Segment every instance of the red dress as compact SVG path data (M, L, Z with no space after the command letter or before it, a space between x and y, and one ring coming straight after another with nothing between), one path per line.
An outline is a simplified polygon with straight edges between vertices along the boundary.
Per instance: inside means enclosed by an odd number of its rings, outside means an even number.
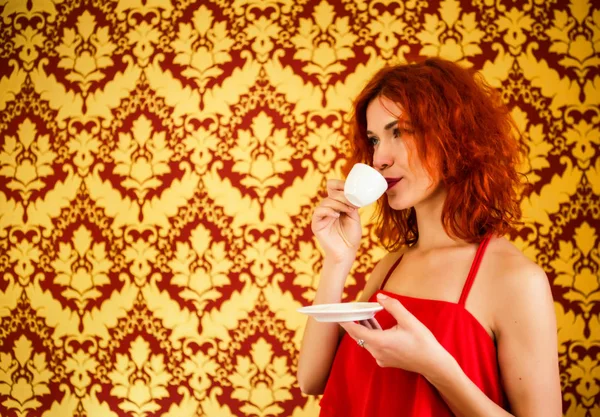
M396 368L381 368L366 349L359 347L349 335L344 335L337 352L321 403L320 417L445 417L454 415L436 389L420 374ZM377 291L397 299L417 318L430 329L437 339L456 359L466 374L488 397L501 406L508 409L500 378L495 343L483 327L465 308L465 303L489 240L485 239L479 246L458 303L409 297L381 290ZM397 324L388 312L384 310L376 314L376 318L384 330ZM401 257L392 267L383 281L382 289ZM375 301L375 293L370 301Z

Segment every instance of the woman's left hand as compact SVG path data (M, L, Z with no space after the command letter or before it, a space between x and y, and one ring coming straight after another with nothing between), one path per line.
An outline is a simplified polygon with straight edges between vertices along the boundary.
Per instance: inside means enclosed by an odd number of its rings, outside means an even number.
M397 300L380 293L377 297L378 301L393 317L398 323L391 328L384 330L369 328L353 322L339 323L355 341L364 340L363 347L369 351L379 366L400 368L421 374L428 379L438 373L450 354L445 349L437 340L428 328L423 324Z

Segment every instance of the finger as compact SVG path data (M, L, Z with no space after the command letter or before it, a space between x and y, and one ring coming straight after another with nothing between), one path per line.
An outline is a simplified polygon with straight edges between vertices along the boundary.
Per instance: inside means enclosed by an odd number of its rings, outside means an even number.
M365 327L369 329L373 329L373 326L370 320L362 320L358 323Z
M345 194L343 190L339 191L335 190L337 191L332 191L328 193L328 197L331 198L335 199L344 203L354 208L358 208L358 207L354 205L347 199Z
M338 222L337 225L337 230L339 235L342 239L348 248L353 246L351 242L349 241L343 228L342 227L340 222Z
M364 327L359 324L352 322L341 322L340 325L349 335L353 339L356 341L361 339L366 341L367 343L370 339L370 334L371 330Z
M375 317L372 318L368 320L368 321L372 329L377 330L383 330L381 326Z
M332 208L337 211L346 213L348 214L353 212L357 209L355 207L338 200L331 198L326 198L321 202L320 206L323 207L328 207Z
M336 187L334 188L329 188L327 189L327 193L328 197L333 198L346 204L354 208L358 208L358 207L352 204L346 197L344 191L344 185L343 187L344 182L342 180L342 184L341 188Z
M385 310L389 312L392 316L400 325L412 322L416 319L413 314L408 311L397 299L389 297L385 294L379 293L377 296L377 300L381 306L382 305Z
M323 219L328 218L336 219L340 217L340 213L334 209L330 207L323 206L319 206L314 209L313 216L313 220L319 221Z
M337 190L339 191L343 191L345 182L344 180L336 179L329 179L328 181L327 179L326 187L328 192Z
M313 231L319 231L324 229L330 226L335 220L339 218L340 213L332 209L323 207L319 207L314 210L311 227Z

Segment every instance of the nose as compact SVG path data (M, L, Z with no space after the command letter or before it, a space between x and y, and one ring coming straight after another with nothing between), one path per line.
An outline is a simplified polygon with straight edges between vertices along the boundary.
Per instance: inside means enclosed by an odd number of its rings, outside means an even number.
M384 170L393 164L393 156L391 152L384 146L381 142L374 151L373 156L373 166L380 171Z

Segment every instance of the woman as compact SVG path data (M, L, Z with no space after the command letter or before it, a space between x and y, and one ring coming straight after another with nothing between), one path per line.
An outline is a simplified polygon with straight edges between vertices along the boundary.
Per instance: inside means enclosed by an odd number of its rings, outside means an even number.
M390 187L378 203L378 233L389 253L375 266L362 292L361 301L377 301L385 308L368 322L340 324L315 322L311 317L307 323L299 359L298 380L303 393L322 395L321 416L359 417L392 416L486 416L553 417L562 415L555 318L550 287L545 273L502 236L513 229L521 216L517 196L519 181L517 167L523 149L508 111L496 93L479 78L455 64L438 58L414 64L385 68L375 75L355 101L353 128L353 162L370 163L385 176ZM311 227L325 253L321 278L314 304L341 302L344 283L354 261L362 233L357 209L344 197L342 180L330 180L327 184L327 196L314 211Z

